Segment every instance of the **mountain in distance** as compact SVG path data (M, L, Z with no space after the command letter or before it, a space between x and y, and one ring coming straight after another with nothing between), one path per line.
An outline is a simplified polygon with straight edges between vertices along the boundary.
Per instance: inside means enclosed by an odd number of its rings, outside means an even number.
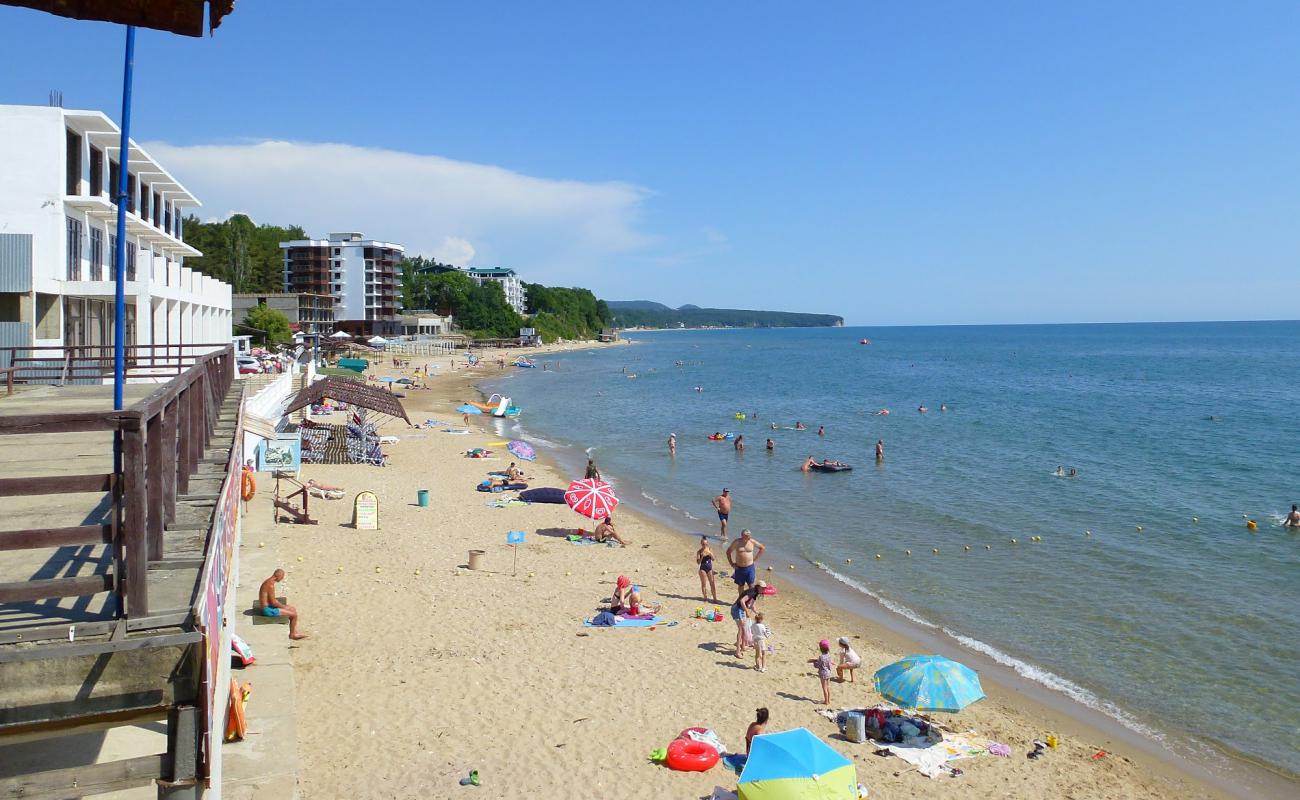
M660 303L645 300L623 301L608 301L604 302L609 309L612 324L618 327L673 328L743 328L770 327L834 327L843 325L843 318L835 315L755 310L704 308L688 303L676 309Z
M606 301L606 305L612 310L666 311L667 312L674 310L668 306L657 302L645 300L632 300L628 301Z

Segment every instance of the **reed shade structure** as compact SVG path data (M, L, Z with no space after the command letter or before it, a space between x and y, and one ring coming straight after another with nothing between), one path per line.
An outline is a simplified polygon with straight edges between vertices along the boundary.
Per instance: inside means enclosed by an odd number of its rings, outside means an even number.
M205 32L205 14L210 23L208 31L213 31L220 26L223 18L234 11L235 0L0 0L0 4L29 8L72 19L100 21L147 28L201 38Z
M401 419L410 424L408 416L399 400L392 392L365 384L359 381L333 377L326 377L303 388L295 395L286 407L284 413L288 414L307 406L319 403L325 398L331 399Z

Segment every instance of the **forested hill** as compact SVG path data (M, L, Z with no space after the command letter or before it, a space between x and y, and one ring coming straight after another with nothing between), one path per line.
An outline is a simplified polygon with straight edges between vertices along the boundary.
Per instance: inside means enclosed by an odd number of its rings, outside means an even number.
M682 327L831 327L843 325L843 318L835 315L774 311L704 308L689 306L673 309L663 306L659 308L647 308L649 301L607 301L611 323L619 327L644 327L659 328Z
M190 214L183 221L185 242L203 252L204 256L186 258L185 266L230 284L236 293L271 293L283 291L283 252L279 246L280 242L307 239L305 231L298 226L257 225L245 214L235 214L225 221L205 222Z

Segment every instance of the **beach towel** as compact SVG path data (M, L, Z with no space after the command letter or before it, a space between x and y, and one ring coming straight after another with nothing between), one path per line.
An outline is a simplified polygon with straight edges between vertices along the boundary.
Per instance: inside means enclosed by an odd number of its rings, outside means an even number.
M614 621L612 625L606 624L598 624L595 620L602 620L608 612L602 612L591 620L584 620L583 625L587 627L645 628L662 623L662 617L657 615L647 618L631 619L613 615Z
M520 506L526 506L530 505L528 502L516 499L499 499L486 502L486 506L492 508L506 508Z
M885 746L891 753L916 767L918 772L930 778L934 778L946 772L948 762L971 757L983 753L984 749L956 737L950 737L944 741L929 747L917 748L890 744Z
M467 435L471 432L467 429L450 429L450 428L443 431L445 433L455 435Z

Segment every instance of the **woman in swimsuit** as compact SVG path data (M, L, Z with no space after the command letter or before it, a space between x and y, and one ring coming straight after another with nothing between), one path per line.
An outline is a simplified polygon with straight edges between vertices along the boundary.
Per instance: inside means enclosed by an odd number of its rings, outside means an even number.
M707 536L702 536L700 546L695 555L698 567L702 595L706 601L712 596L712 602L716 604L721 603L717 597L715 574L713 570L714 555L709 546Z
M747 621L755 612L755 601L761 596L766 584L760 580L753 586L741 592L731 608L731 618L737 623L735 654L737 658L743 658L748 639L746 629L748 625Z

